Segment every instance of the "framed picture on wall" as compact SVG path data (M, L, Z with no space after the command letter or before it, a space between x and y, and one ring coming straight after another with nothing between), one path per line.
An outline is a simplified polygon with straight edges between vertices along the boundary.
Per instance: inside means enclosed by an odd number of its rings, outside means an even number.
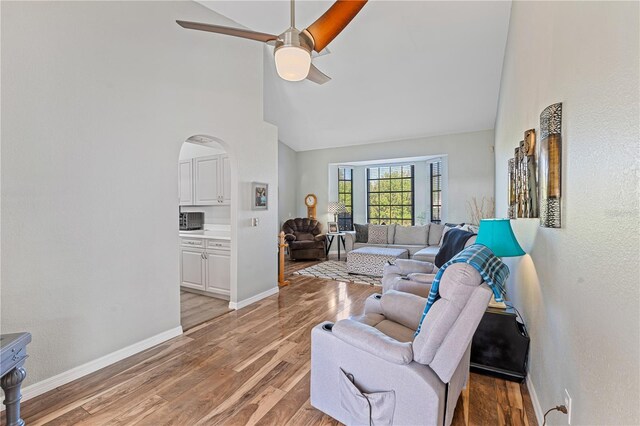
M328 222L328 233L337 233L339 232L338 223L336 222Z
M264 183L252 182L252 210L268 210L268 196L269 198L268 189L268 184Z

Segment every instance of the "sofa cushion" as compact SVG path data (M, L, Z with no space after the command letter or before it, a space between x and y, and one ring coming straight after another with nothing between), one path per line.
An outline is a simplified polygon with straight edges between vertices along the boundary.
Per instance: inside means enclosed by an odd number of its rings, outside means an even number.
M404 244L406 245L398 244L390 244L386 246L389 248L396 248L405 249L409 251L409 256L410 258L416 253L425 247L425 245L412 245Z
M387 244L393 244L395 236L396 224L389 224L391 225L387 225Z
M387 244L387 240L388 228L386 225L375 225L371 224L369 227L368 239L367 244Z
M355 242L360 243L364 243L368 242L368 224L354 224L354 230L356 231L356 235Z
M426 246L428 241L428 234L429 226L396 226L395 231L395 236L392 244L419 245Z
M385 319L376 325L375 328L386 335L400 342L412 342L414 338L415 331L403 325L396 322Z
M425 298L412 294L404 292L390 290L383 295L380 301L381 307L385 318L400 324L411 329L416 330L422 317L423 312L427 301Z
M437 254L440 248L436 245L424 248L413 254L412 259L421 261L434 263Z
M309 240L303 241L297 241L297 240L289 243L290 248L295 249L309 249L324 248L324 244L323 241L313 241L315 240L307 241Z
M444 229L444 225L433 223L431 223L430 226L428 240L428 244L431 246L438 246L442 237L442 233Z
M353 246L353 250L355 250L364 247L386 247L389 245L385 244L378 244L360 243L354 243Z
M414 341L413 347L415 360L423 364L430 364L441 345L461 313L470 297L482 282L482 278L473 266L463 263L457 263L448 267L442 277L439 292L441 297L432 306L423 321L421 331Z
M313 241L315 236L314 234L305 232L298 232L294 235L296 236L296 240L301 241Z

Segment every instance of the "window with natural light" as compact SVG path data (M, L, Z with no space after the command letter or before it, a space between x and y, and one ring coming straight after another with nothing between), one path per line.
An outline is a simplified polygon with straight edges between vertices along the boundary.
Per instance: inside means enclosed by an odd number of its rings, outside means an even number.
M435 223L441 223L442 207L442 161L438 161L430 164L430 180L431 200L430 204L431 212L431 221Z
M371 167L367 169L367 214L368 222L374 224L387 224L414 225L414 165L401 165L396 166Z
M351 231L353 228L353 184L352 168L338 168L338 201L344 204L347 212L338 214L338 226L341 231Z

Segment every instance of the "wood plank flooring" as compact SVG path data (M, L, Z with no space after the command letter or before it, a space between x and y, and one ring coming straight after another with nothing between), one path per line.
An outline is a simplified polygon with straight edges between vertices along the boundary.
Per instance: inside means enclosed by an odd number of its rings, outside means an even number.
M180 292L181 314L181 324L184 332L202 323L213 319L232 310L228 308L229 302L226 300L215 298L181 290Z
M323 320L335 320L362 313L365 299L380 288L359 284L350 284L289 274L295 270L309 266L315 262L289 262L285 268L291 284L275 295L242 309L228 313L191 329L181 336L119 362L26 402L22 406L23 417L27 425L216 425L330 425L338 423L309 404L310 358L310 329ZM457 403L454 425L536 425L527 389L524 385L472 374L469 385Z

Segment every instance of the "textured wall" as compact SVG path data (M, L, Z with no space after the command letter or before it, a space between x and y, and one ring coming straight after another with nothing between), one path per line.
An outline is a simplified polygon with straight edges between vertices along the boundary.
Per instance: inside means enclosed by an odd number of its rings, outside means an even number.
M543 108L555 102L563 101L562 229L539 228L537 220L514 220L516 232L529 256L509 260L512 272L508 296L522 312L531 335L530 378L543 410L562 403L564 388L568 389L573 399L573 425L640 424L639 403L639 235L638 231L639 97L639 10L637 2L514 2L504 65L496 131L496 188L498 216L506 216L507 160L526 129L539 126L539 115ZM567 424L562 414L552 413L549 417L551 424Z
M309 193L315 193L318 197L317 211L319 219L326 223L331 218L327 212L328 198L328 187L336 181L330 182L328 172L329 164L334 163L390 159L420 156L447 155L448 169L448 211L444 221L460 222L468 221L467 202L473 197L493 196L494 184L494 158L492 149L494 138L493 130L421 138L319 150L304 151L298 153L300 183L298 188L299 200ZM298 214L306 215L306 209L302 203L298 208Z
M277 135L274 127L262 122L262 45L180 29L175 18L232 25L230 21L193 2L2 2L1 48L2 56L2 283L1 332L29 330L34 335L27 364L29 383L40 381L179 325L179 258L177 188L178 157L182 141L196 133L220 137L231 157L233 178L232 235L232 300L241 300L276 287L275 239L277 208L258 213L250 209L250 182L256 180L277 185ZM249 227L252 216L260 217L261 227Z

